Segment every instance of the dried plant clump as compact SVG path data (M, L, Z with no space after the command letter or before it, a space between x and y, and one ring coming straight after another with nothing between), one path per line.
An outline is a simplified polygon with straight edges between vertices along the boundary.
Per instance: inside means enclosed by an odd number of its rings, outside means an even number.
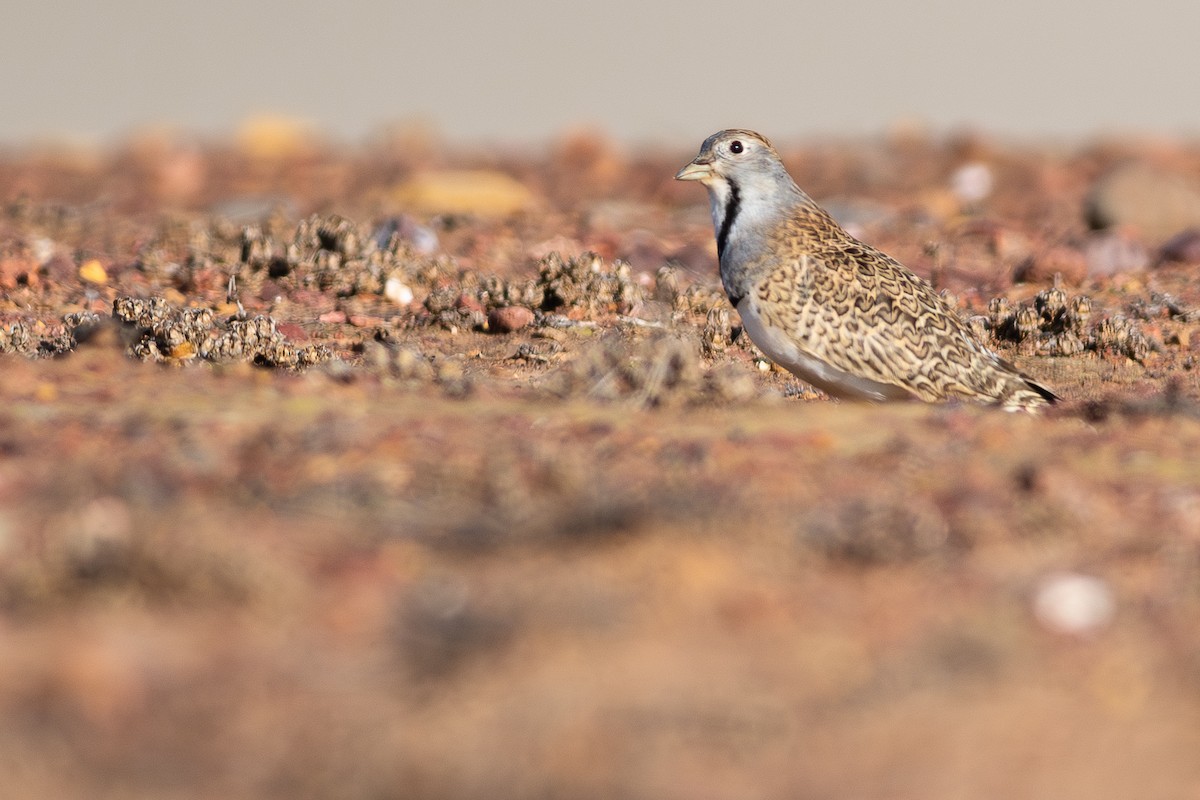
M190 273L205 269L221 269L235 276L252 293L268 278L285 289L300 288L332 293L339 297L384 294L388 280L395 277L409 287L432 287L461 278L452 258L417 249L399 233L394 219L371 228L337 215L313 215L298 223L289 234L280 220L237 227L218 219L190 238L186 269Z
M544 290L538 282L532 279L507 279L492 275L479 276L473 273L467 273L454 282L440 284L431 289L423 304L428 315L426 322L451 330L463 328L472 329L486 328L489 312L499 308L519 307L533 311L542 307L544 300Z
M302 286L332 292L339 296L352 296L358 294L382 294L385 282L396 269L395 252L382 251L370 234L348 219L336 216L313 216L299 224L287 252L289 271L296 271Z
M64 355L74 350L77 343L76 332L92 326L99 317L88 312L77 312L63 316L62 324L46 327L40 322L30 323L19 321L7 327L0 326L0 355L5 353L19 355L29 358L48 358Z
M218 220L189 237L189 253L183 273L193 275L200 270L219 270L235 276L242 291L254 295L270 279L284 291L304 289L345 297L386 294L389 281L402 283L407 290L426 289L422 313L418 312L411 323L436 325L448 330L485 329L489 312L499 308L520 307L538 314L534 324L541 324L541 313L563 314L576 319L631 313L642 300L642 291L628 264L620 261L610 264L591 252L569 258L555 251L539 262L537 277L508 277L463 271L450 256L432 254L426 245L419 249L387 222L371 228L336 215L314 215L298 223L289 237L279 221L237 227ZM188 277L176 282L187 287Z
M428 315L426 321L450 330L486 328L489 312L502 308L520 307L533 311L535 325L544 324L544 314L564 315L577 319L592 319L614 314L628 314L641 302L642 294L627 263L617 262L609 268L599 256L589 253L569 259L554 251L541 260L537 278L503 278L495 275L461 274L454 280L439 282L432 287L423 304Z
M518 279L505 279L498 276L481 276L475 290L475 297L486 310L504 307L519 306L531 309L540 309L545 301L545 287L538 281L532 278Z
M35 357L39 355L39 338L30 332L29 327L23 322L17 321L6 329L0 326L0 353L10 353L22 355L29 357Z
M1116 315L1100 321L1093 330L1094 350L1104 351L1122 354L1140 363L1150 354L1151 344L1136 322L1122 315Z
M720 287L697 283L693 283L685 290L677 295L674 305L674 310L700 315L706 315L715 307L728 307L728 301Z
M1012 305L1006 298L998 297L989 302L986 316L972 318L972 328L987 333L997 343L1016 343L1018 348L1030 355L1071 356L1087 351L1124 356L1140 363L1148 356L1153 346L1136 322L1122 315L1116 315L1098 320L1093 320L1091 299L1085 295L1070 297L1058 287L1051 287L1038 292L1031 304Z
M325 362L331 358L330 350L322 346L295 347L277 330L275 319L263 316L247 319L220 320L211 308L178 308L157 297L145 299L122 296L114 301L113 317L131 330L134 338L127 352L133 357L145 361L184 361L196 358L213 362L246 361L263 366L299 369Z
M705 356L712 358L724 352L732 344L732 325L728 306L718 305L709 310L701 336L702 349Z
M680 295L679 277L677 268L669 265L664 265L657 270L655 277L655 290L654 295L655 299L668 305L674 307Z
M538 284L542 287L544 298L541 307L544 311L565 312L578 309L590 317L613 313L628 314L642 299L641 288L633 279L629 265L618 260L608 269L600 257L593 253L585 253L577 257L565 258L555 251L540 261Z

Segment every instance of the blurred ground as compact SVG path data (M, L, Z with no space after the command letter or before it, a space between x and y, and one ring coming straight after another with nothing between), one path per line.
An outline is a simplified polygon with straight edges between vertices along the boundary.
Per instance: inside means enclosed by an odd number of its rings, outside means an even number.
M89 797L1174 798L1200 794L1200 389L1193 366L1200 300L1188 230L1153 230L1099 180L1132 159L1176 186L1177 203L1154 217L1188 221L1188 182L1200 178L1200 148L1170 143L1108 143L1053 149L1007 147L978 137L782 144L794 176L847 224L950 292L984 337L1067 400L1038 418L964 406L866 406L831 402L769 368L740 334L717 287L706 197L668 179L695 152L629 153L581 133L543 154L451 152L420 136L400 136L341 153L294 132L270 130L228 147L147 135L114 152L19 151L0 157L0 377L0 765L11 797Z

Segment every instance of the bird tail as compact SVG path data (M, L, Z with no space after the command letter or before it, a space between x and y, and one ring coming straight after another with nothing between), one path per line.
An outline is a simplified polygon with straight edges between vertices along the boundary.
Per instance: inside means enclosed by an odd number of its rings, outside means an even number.
M1061 397L1045 387L1024 376L1022 376L1026 386L1044 399L1049 404L1055 404L1061 401Z

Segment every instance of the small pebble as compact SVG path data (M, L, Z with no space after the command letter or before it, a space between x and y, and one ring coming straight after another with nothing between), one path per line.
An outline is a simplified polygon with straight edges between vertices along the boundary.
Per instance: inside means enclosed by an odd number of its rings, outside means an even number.
M1115 601L1111 588L1102 579L1071 572L1059 572L1048 575L1039 582L1034 595L1034 611L1038 620L1044 627L1057 633L1084 636L1095 633L1110 623L1115 613Z
M43 266L49 262L56 252L57 246L53 240L43 237L34 237L30 243L31 253L39 265Z
M510 306L493 309L488 316L488 323L489 329L495 332L506 333L517 331L532 323L534 319L534 314L530 309L519 306Z
M297 341L308 341L311 337L301 324L293 322L278 322L276 328L277 332L290 340Z
M387 299L400 306L406 306L412 302L414 298L414 294L411 288L396 276L392 276L385 281L384 291L384 295Z
M970 162L958 168L951 177L951 189L963 205L975 205L988 197L993 190L994 182L992 171L988 165L981 162Z
M98 284L105 284L108 279L108 274L98 259L89 259L80 266L78 273L80 278L91 283Z

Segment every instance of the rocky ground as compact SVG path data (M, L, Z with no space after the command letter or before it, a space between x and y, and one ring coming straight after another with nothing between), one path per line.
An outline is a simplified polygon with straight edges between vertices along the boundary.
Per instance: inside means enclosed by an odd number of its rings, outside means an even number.
M905 132L867 141L780 142L794 177L858 235L892 253L947 292L981 336L1066 400L1040 417L966 406L868 406L833 402L773 369L742 334L717 285L707 201L701 189L669 180L708 132L672 151L622 148L580 132L535 153L453 149L420 132L395 132L351 148L268 127L227 145L148 133L104 152L39 146L0 153L0 768L12 797L90 797L1173 798L1200 794L1200 384L1194 365L1200 342L1200 148L1191 142L1125 141L1046 147Z

